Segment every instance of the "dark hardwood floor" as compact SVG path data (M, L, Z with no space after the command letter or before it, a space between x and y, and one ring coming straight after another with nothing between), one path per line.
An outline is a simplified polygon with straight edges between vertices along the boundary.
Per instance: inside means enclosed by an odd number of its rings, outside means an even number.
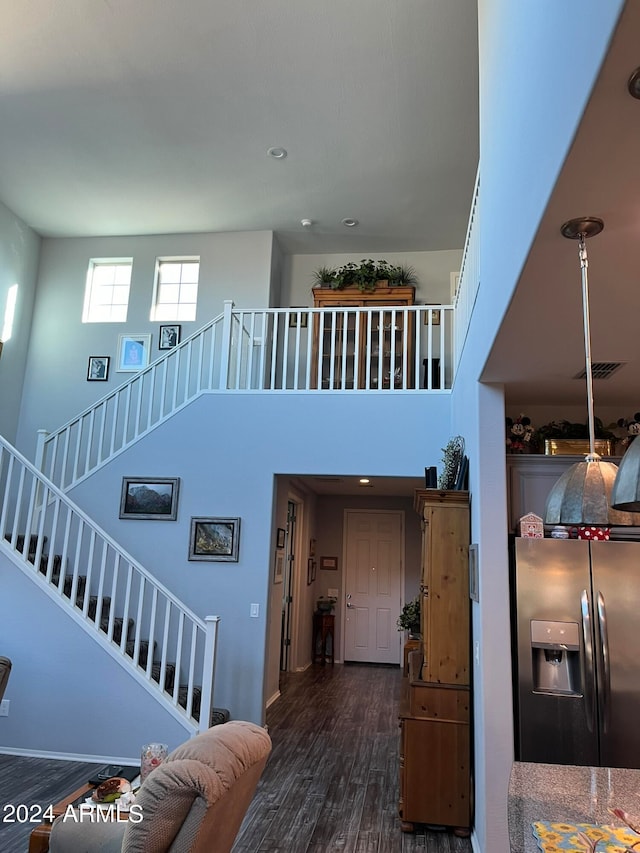
M355 853L467 853L472 850L469 839L459 838L449 832L420 829L413 833L402 833L397 815L399 726L398 709L401 679L400 668L351 665L315 666L303 673L287 674L281 678L281 696L267 712L267 723L273 743L273 751L233 849L233 853L329 853L334 850Z
M471 853L470 840L455 837L452 833L420 829L413 833L401 833L397 814L399 733L397 713L401 678L399 667L317 665L304 672L283 676L280 697L267 712L267 723L273 743L273 751L233 849L233 853L330 853L335 850L353 853ZM6 803L42 804L53 802L85 782L96 764L0 755L0 853L26 853L32 824L2 823Z

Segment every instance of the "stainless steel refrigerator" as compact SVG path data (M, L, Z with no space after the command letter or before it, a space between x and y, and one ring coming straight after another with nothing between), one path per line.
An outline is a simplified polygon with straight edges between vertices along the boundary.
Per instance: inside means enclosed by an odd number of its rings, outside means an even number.
M640 768L640 546L639 542L536 539L515 539L514 577L514 627L516 635L516 720L517 758L522 761L563 764Z

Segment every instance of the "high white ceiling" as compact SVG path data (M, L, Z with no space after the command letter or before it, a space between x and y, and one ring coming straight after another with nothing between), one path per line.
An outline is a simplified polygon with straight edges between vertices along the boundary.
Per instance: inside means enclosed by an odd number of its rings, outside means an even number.
M114 235L272 229L287 253L428 251L460 248L464 240L478 158L478 75L476 3L463 0L229 0L0 0L4 37L0 60L0 200L43 236ZM537 236L483 378L505 384L508 411L525 411L529 405L581 405L585 399L584 383L572 378L584 365L577 247L560 236L559 227L566 219L590 214L605 219L605 231L589 243L593 359L624 363L611 379L595 383L596 406L619 406L621 416L640 410L640 303L638 233L640 174L635 168L640 134L640 103L628 95L625 81L640 61L640 3L630 0ZM266 156L269 146L285 146L289 155L281 161ZM359 228L347 229L340 222L346 216L360 220ZM299 223L304 217L314 222L308 230Z
M486 380L505 383L509 411L514 415L532 405L584 405L586 423L586 382L574 378L585 366L580 267L577 243L561 236L560 227L569 219L593 215L604 220L604 232L587 241L592 362L622 362L622 366L608 379L594 381L595 408L616 407L620 417L629 417L640 410L640 170L636 169L640 147L640 101L630 97L627 86L630 75L640 64L640 2L628 0L573 143L542 220L514 296L483 376ZM505 239L509 239L510 224L505 230Z
M459 0L214 0L0 0L4 38L0 59L0 199L39 233L47 236L117 235L274 229L286 252L415 251L461 248L464 239L478 157L478 91L476 3ZM279 161L266 156L270 146L284 146L289 156ZM340 222L345 216L359 219L360 227L347 230ZM304 217L315 223L307 231L299 224Z

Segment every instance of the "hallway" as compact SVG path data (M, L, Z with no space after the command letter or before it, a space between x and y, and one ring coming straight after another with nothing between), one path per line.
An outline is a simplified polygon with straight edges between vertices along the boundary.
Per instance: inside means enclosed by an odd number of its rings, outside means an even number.
M399 667L356 665L316 666L303 672L281 675L281 696L267 712L267 723L273 742L273 751L232 853L329 853L337 850L352 853L471 853L470 839L457 838L449 832L419 830L414 833L401 833L397 811L398 795L398 705L401 682Z

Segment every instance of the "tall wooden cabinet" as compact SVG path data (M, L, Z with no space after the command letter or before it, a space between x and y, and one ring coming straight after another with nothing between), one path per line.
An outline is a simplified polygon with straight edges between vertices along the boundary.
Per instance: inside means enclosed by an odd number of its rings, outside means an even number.
M468 491L419 490L415 496L415 508L422 520L422 562L421 595L422 645L421 664L417 671L411 665L400 704L400 791L399 812L403 831L413 831L415 822L448 826L467 835L471 825L471 729L469 551L470 524Z
M394 287L378 287L375 291L363 292L354 287L341 290L313 288L314 307L336 309L335 314L329 313L314 317L313 340L312 387L349 389L385 387L402 387L405 365L408 372L407 383L411 388L414 366L413 361L414 317L392 312L393 308L413 305L415 301L415 287L398 286ZM345 309L366 307L380 310L357 316L356 312L337 309Z

